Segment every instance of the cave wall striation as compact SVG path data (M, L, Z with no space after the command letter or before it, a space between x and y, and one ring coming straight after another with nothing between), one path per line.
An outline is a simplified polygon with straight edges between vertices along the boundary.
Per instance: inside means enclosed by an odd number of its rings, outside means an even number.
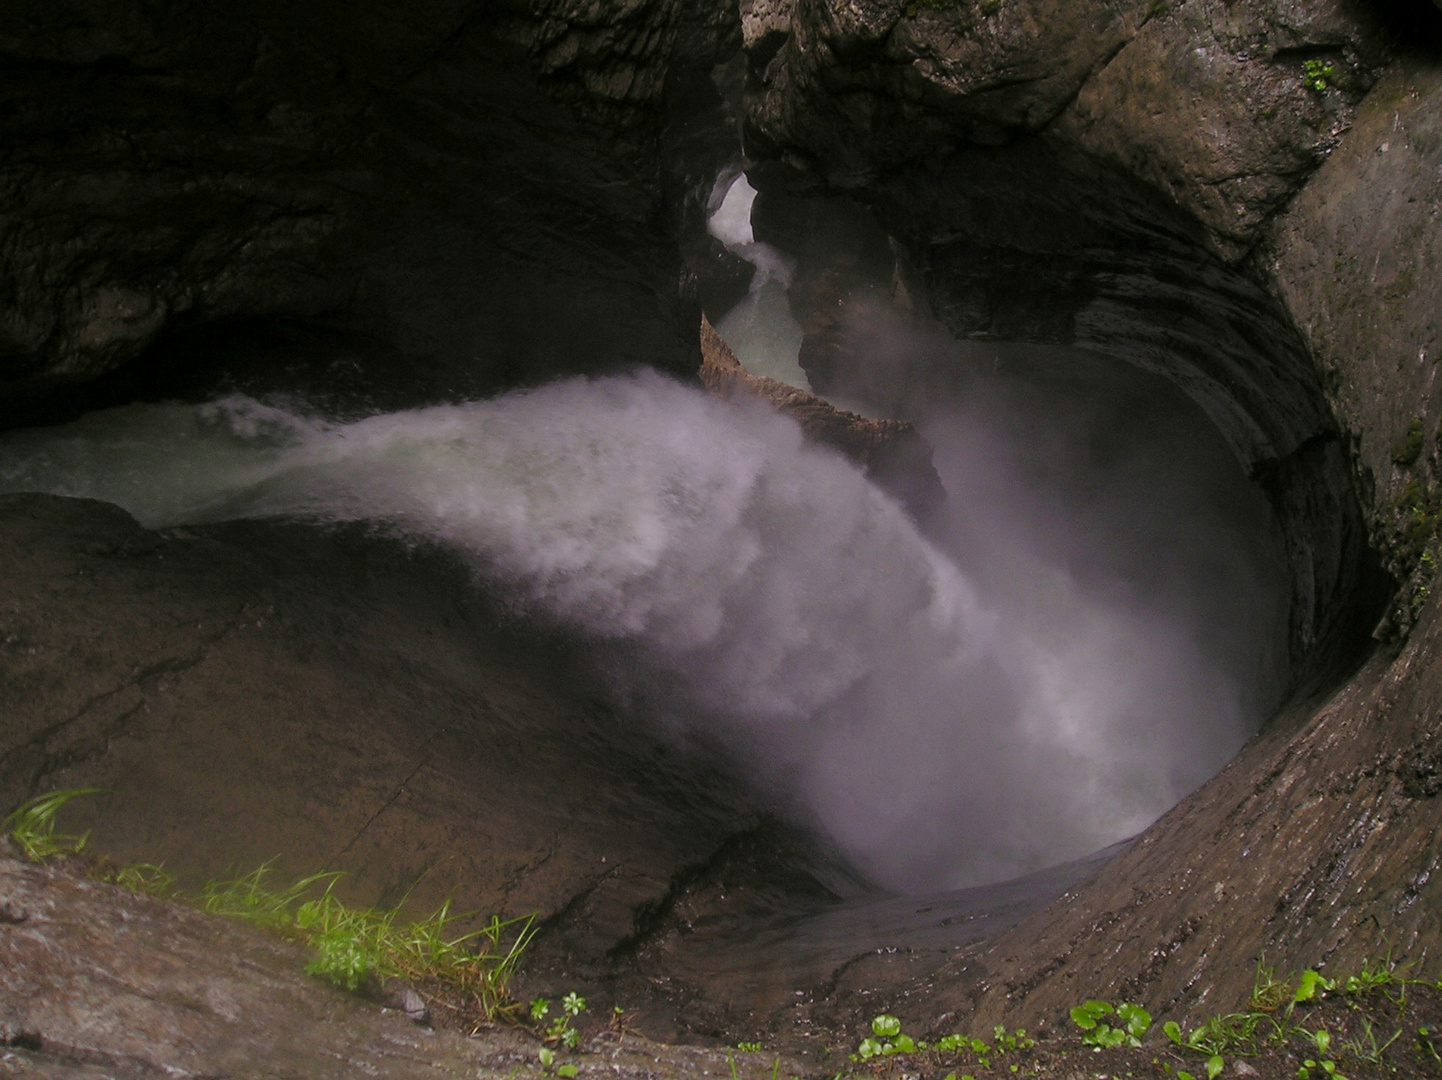
M1169 376L1210 414L1279 511L1292 570L1295 702L1223 772L1165 817L1100 877L896 1003L939 1029L970 1013L977 1024L1050 1022L1085 997L1136 999L1175 1017L1243 1007L1258 955L1280 969L1359 963L1370 952L1426 957L1438 950L1436 793L1418 782L1437 738L1436 606L1428 606L1438 511L1438 214L1442 209L1442 24L1425 4L1406 9L1341 0L1070 3L1066 0L911 3L878 0L745 0L741 10L748 65L746 148L759 164L757 217L785 247L787 209L807 201L865 206L895 242L891 296L924 305L960 337L1062 343L1096 349ZM852 360L831 316L842 287L792 291L809 339L802 360L821 393ZM1371 554L1402 587L1377 633L1406 646L1380 650L1350 678L1389 589Z
M869 207L901 249L919 296L960 337L1064 343L1095 349L1172 377L1209 413L1253 476L1267 487L1283 523L1294 585L1291 639L1299 686L1310 685L1378 610L1379 587L1366 552L1393 518L1391 504L1372 498L1371 457L1354 455L1355 411L1340 407L1284 278L1264 265L1285 210L1344 142L1368 93L1397 54L1397 27L1365 4L1327 0L1283 4L1218 2L1071 4L1066 2L924 3L767 0L741 6L748 53L747 149L763 162L761 200L844 195ZM826 386L825 360L812 353L816 386Z

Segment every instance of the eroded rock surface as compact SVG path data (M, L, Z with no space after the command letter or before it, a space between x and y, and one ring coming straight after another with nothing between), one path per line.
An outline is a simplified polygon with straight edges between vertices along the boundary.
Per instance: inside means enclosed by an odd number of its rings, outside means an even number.
M456 566L365 536L262 523L153 533L110 504L38 496L6 496L0 507L0 689L7 711L0 737L0 802L9 807L41 789L91 787L103 790L66 808L66 827L91 830L94 849L122 862L161 862L190 883L271 863L279 881L327 870L346 871L337 889L351 903L408 904L423 916L450 898L455 910L507 917L535 912L545 926L536 954L584 967L634 935L638 918L665 898L675 878L760 823L737 782L618 716L561 642L528 641L505 628Z
M417 1027L399 1011L387 1010L304 975L304 951L238 922L153 899L88 879L78 867L34 865L0 851L0 900L13 915L0 921L0 1045L0 1076L132 1079L164 1075L347 1080L360 1075L404 1080L507 1077L536 1070L536 1040L510 1028L484 1028L474 1038ZM582 1077L656 1078L730 1075L725 1054L696 1048L662 1047L634 1037L601 1034L588 1040L574 1061Z
M1091 882L967 957L935 981L931 1018L950 1009L973 1015L978 1025L1042 1018L1060 1023L1070 1005L1087 998L1144 1001L1149 1009L1196 1021L1247 1006L1259 957L1279 972L1315 967L1349 973L1384 955L1427 963L1442 949L1442 876L1442 786L1438 782L1442 748L1442 613L1433 602L1396 659L1380 654L1319 707L1298 709L1274 722L1217 776L1165 816Z
M1380 608L1366 541L1385 548L1393 576L1415 574L1436 533L1438 104L1437 22L1357 0L985 1L936 6L889 0L749 0L741 6L758 216L780 231L816 196L860 206L894 244L871 263L803 267L795 293L817 387L846 350L834 309L854 289L913 296L958 336L1079 344L1169 375L1207 410L1279 510L1293 573L1292 647L1300 692L1345 675ZM634 360L688 372L698 360L675 236L708 166L668 169L657 146L688 146L687 109L676 106L676 81L723 58L730 8L656 0L611 4L283 4L252 0L238 6L24 3L0 14L5 109L0 114L1 423L84 404L72 389L140 362L172 388L233 343L315 366L328 389L367 363L417 398L456 396ZM622 745L558 643L519 649L440 567L416 577L411 556L357 539L252 525L151 535L111 508L23 498L1 503L0 660L8 717L0 754L0 796L11 802L39 786L95 783L109 793L74 811L100 848L203 875L283 854L280 870L346 869L355 899L437 901L458 880L457 903L491 912L543 911L557 968L634 947L753 819L718 776L678 769L661 744ZM1439 626L1426 581L1415 576L1404 619L1423 618L1397 660L1377 655L1316 711L1299 706L1087 888L912 992L907 1019L971 1010L976 1020L1052 1018L1084 995L1136 997L1175 1015L1244 1001L1258 951L1279 968L1437 950ZM716 163L719 145L702 133L696 162ZM798 402L804 424L837 419Z
M1000 145L1043 132L1056 147L1077 148L1166 192L1187 215L1204 226L1217 250L1233 255L1245 250L1267 218L1324 158L1386 58L1389 42L1380 20L1363 4L1326 0L1281 5L1200 0L1161 4L1141 0L1079 5L1066 0L910 5L894 0L841 4L818 0L743 5L743 29L756 77L747 111L760 149L815 166L833 186L864 186L902 165L919 166L929 157L967 144ZM1302 79L1307 59L1330 71L1325 90L1315 91ZM1058 171L1057 183L1080 184L1085 178Z
M1279 512L1293 574L1292 652L1299 691L1346 681L1387 589L1370 567L1369 542L1387 550L1391 574L1406 577L1436 535L1436 222L1438 21L1431 10L1340 2L1056 5L1036 3L913 5L802 0L743 6L743 31L752 70L747 99L760 220L783 249L793 206L848 200L867 209L899 249L883 270L801 272L792 300L809 332L802 361L817 388L886 372L855 372L840 308L856 295L894 304L898 281L958 337L1081 344L1168 375L1208 411ZM1435 739L1436 638L1428 613L1399 660L1375 657L1321 708L1299 705L1098 879L953 971L919 990L982 1022L1051 1020L1084 996L1137 998L1159 1009L1218 1011L1244 1004L1259 951L1279 967L1357 963L1366 952L1435 952L1436 808L1407 764ZM1429 589L1414 576L1400 625L1422 612Z
M783 222L798 203L847 195L868 207L897 246L914 296L959 337L1079 344L1166 374L1185 389L1217 423L1248 470L1266 485L1285 528L1294 581L1292 652L1306 686L1377 619L1379 591L1366 567L1367 516L1355 498L1348 442L1293 313L1251 259L1279 212L1340 144L1360 102L1398 48L1399 23L1366 5L1332 0L1283 5L1195 0L1173 4L968 3L934 6L803 0L743 8L743 31L751 67L747 101L749 148L767 164L755 172L760 219ZM804 323L834 318L836 288L794 298ZM826 357L837 350L808 343L802 359L820 392L828 391Z
M1275 225L1266 256L1267 266L1322 370L1330 402L1353 439L1356 466L1368 507L1373 540L1388 556L1389 568L1400 581L1411 573L1421 552L1415 516L1428 511L1438 483L1438 420L1442 403L1436 372L1442 348L1442 69L1417 57L1400 61L1364 101L1342 144Z

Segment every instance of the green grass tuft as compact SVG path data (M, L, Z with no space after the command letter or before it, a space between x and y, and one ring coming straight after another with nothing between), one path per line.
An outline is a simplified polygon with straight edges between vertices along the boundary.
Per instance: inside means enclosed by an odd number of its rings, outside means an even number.
M332 890L342 875L336 872L316 873L287 886L271 888L267 880L269 864L234 879L207 883L193 901L205 911L238 918L297 937L316 950L305 971L352 992L373 981L400 978L419 983L436 983L473 1001L488 1018L508 1002L508 982L534 933L534 915L505 921L495 917L479 929L457 934L454 925L466 917L451 914L449 901L423 920L400 920L398 910L350 906L339 899Z
M283 888L271 888L267 882L271 864L267 863L246 874L230 879L214 879L206 883L190 901L205 912L240 919L270 929L287 929L295 925L297 909L317 886L322 886L328 891L340 873L321 873L309 876Z
M100 789L67 789L44 794L28 800L6 817L0 827L24 852L33 861L40 861L54 856L79 854L85 849L89 834L74 835L57 833L55 818L60 808L76 797L95 793Z
M103 880L135 892L161 899L168 899L176 896L178 884L176 876L161 864L138 863L116 867L102 867L98 877Z
M457 934L456 924L469 916L451 915L449 901L425 919L401 920L397 909L348 906L333 893L341 872L318 872L287 885L272 885L270 863L240 876L209 881L194 895L179 892L175 875L159 864L141 863L119 866L102 858L92 871L94 876L136 892L190 904L212 914L237 918L304 942L316 951L305 971L353 992L372 982L398 977L463 1000L488 1019L509 1004L508 983L535 932L534 915L507 920L494 917L478 929ZM56 814L69 801L100 789L68 789L30 799L5 818L1 827L32 861L82 853L89 836L56 833ZM577 998L566 1006L567 1017L576 1015L571 1006L582 999Z

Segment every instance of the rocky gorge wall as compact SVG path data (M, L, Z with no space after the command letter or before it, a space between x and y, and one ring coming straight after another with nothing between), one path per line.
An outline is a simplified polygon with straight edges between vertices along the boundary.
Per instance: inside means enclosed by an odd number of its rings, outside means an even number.
M1286 531L1294 584L1292 643L1300 700L1220 775L1164 818L1095 881L966 960L918 994L952 1011L914 1014L942 1028L953 1016L1034 1023L1087 996L1136 998L1170 1011L1245 1005L1258 955L1282 969L1317 963L1353 964L1391 948L1418 957L1436 952L1436 799L1424 783L1437 733L1429 583L1435 558L1436 367L1442 156L1436 125L1442 33L1433 8L1341 3L911 3L758 0L744 5L748 151L772 164L757 171L758 215L781 244L789 209L808 201L866 206L899 249L869 286L904 307L919 302L960 337L1082 344L1167 374L1205 408L1271 498ZM820 391L885 381L849 343L836 311L867 276L829 285L801 302L809 333L801 360ZM1369 547L1402 588L1377 636L1394 639L1423 618L1401 656L1378 655L1336 693L1315 697L1362 655L1382 597Z
M1356 419L1367 407L1315 362L1306 339L1317 319L1291 300L1324 275L1301 270L1288 244L1314 231L1298 193L1344 141L1360 104L1397 52L1397 26L1365 4L1119 3L1077 9L1068 4L835 4L749 5L742 12L750 66L747 118L750 152L785 165L760 174L764 198L845 194L868 206L904 249L917 292L958 336L1080 344L1167 374L1207 410L1253 475L1269 486L1285 526L1294 573L1293 653L1299 659L1371 612L1346 613L1348 600L1368 590L1363 562L1367 535L1380 545L1394 526L1393 501L1400 490L1388 454L1408 425L1389 416L1387 433L1362 436ZM1434 308L1424 288L1408 294L1393 333L1425 349ZM1436 13L1426 8L1411 42L1437 41ZM1350 493L1354 459L1367 497L1360 509ZM1419 273L1430 257L1387 245ZM1390 340L1354 343L1396 359ZM1386 285L1369 283L1349 301L1359 306ZM1436 192L1402 211L1427 214ZM1417 184L1433 183L1427 167L1413 163ZM1390 571L1406 579L1412 566L1394 559Z
M213 390L218 369L257 369L323 395L361 386L376 399L411 402L487 392L560 374L641 363L687 372L699 365L692 312L677 287L681 269L670 221L684 200L662 162L669 65L706 72L725 36L726 11L665 0L624 5L324 4L155 5L136 3L10 3L0 15L5 156L0 168L0 277L4 282L0 372L5 420L44 419L84 398L121 401L143 388Z
M862 376L831 310L862 284L926 309L958 336L1083 345L1167 374L1206 409L1279 510L1292 570L1296 706L1097 880L927 983L907 1019L961 1012L1028 1023L1091 994L1139 997L1176 1015L1245 993L1258 951L1279 967L1353 961L1391 945L1423 960L1440 948L1439 909L1435 612L1428 588L1438 503L1438 213L1442 203L1442 31L1431 7L1342 0L978 0L748 0L739 7L661 0L607 3L233 4L72 3L10 5L0 16L0 308L0 423L46 420L138 393L208 393L230 385L302 387L347 407L435 400L642 362L687 376L698 369L698 305L681 251L734 137L709 71L745 45L745 149L755 165L757 236L795 245L812 206L864 211L878 230L844 274L820 263L791 298L809 334L802 358L819 392ZM47 623L18 579L5 626L4 685L25 712L3 747L7 798L99 759L132 715L163 740L171 672L199 701L216 694L178 615L158 662L139 657L114 614ZM566 934L604 952L668 895L674 875L743 827L717 811L715 830L674 851L658 839L650 862L626 881L581 864L589 839L555 862L534 823L511 821ZM108 520L98 548L58 554L51 598L99 573L109 609L125 611L127 590L166 597L160 557L189 546L188 537L140 538L131 522ZM251 540L220 536L236 584L211 596L226 646L250 655ZM436 681L395 659L443 733L472 677L463 664ZM1416 628L1398 656L1379 652L1345 684L1387 599L1376 560L1404 587L1383 637ZM69 701L76 656L105 700ZM15 507L13 557L45 558ZM506 899L506 875L481 868L478 903ZM444 803L459 782L439 766L422 800ZM289 649L288 631L253 626L265 649ZM373 628L337 615L361 652ZM410 743L385 756L403 780Z

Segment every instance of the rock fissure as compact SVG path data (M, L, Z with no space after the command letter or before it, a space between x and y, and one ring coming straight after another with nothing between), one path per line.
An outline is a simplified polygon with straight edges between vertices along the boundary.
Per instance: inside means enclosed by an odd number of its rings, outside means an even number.
M668 881L664 892L657 900L645 902L635 913L631 933L608 950L608 956L613 959L634 955L665 928L681 897L693 886L725 866L737 850L759 835L755 828L728 836L713 852L700 862L679 869Z
M367 831L406 791L408 786L426 766L426 762L422 760L417 762L410 772L394 789L386 799L360 827L340 851L342 855L350 851Z

